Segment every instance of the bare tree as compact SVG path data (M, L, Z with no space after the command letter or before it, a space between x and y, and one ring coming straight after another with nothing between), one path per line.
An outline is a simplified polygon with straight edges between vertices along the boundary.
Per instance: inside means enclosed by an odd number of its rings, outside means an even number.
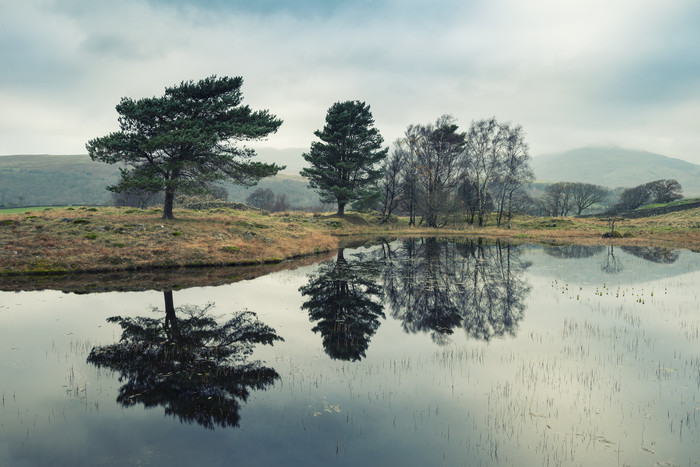
M497 219L497 224L500 228L503 217L507 217L509 229L515 205L514 198L517 192L534 179L534 173L530 165L530 156L528 152L529 148L524 139L524 133L520 125L511 127L509 123L501 124L501 130L505 138L502 150L500 169L498 173L498 189L495 197L498 206Z
M409 154L404 141L400 139L395 142L390 156L384 161L383 165L384 177L381 186L383 223L387 220L398 206L400 202L406 186L402 181L402 175L404 171L404 165Z
M472 180L466 179L460 186L458 190L458 195L464 209L467 223L473 224L476 213L479 205L478 196L478 192L475 184Z
M614 210L619 211L633 210L647 203L649 199L649 192L648 188L646 184L626 189L621 193L619 203L614 208Z
M207 186L207 190L210 195L215 199L223 201L228 201L229 194L227 189L221 185L217 185L211 184Z
M681 185L675 179L661 179L626 189L621 193L619 202L613 209L618 211L633 210L649 203L666 203L683 198Z
M111 199L114 206L123 206L136 207L142 209L155 205L162 204L164 199L164 192L152 192L141 189L136 188L128 190L123 190L112 194Z
M419 166L416 154L408 147L404 155L404 162L401 174L401 189L403 193L403 199L401 204L403 208L409 215L409 226L414 226L416 223L418 204L420 198L419 175ZM404 142L408 145L409 141L408 134Z
M406 132L409 148L416 158L418 173L418 183L423 196L423 218L430 227L439 227L439 216L447 213L446 208L449 204L450 199L459 185L462 172L460 161L465 142L465 134L457 132L458 126L452 116L442 115L434 124L410 126Z
M270 210L273 212L287 211L290 207L286 194L278 194L275 198L274 204L272 206Z
M647 185L651 198L654 203L667 203L683 198L681 185L676 179L663 179L652 182L649 182Z
M275 203L275 194L271 189L267 188L258 188L251 193L246 199L246 204L264 210L271 211Z
M595 204L603 202L608 195L608 189L599 185L577 182L575 183L570 183L568 187L570 191L570 198L572 205L577 209L577 215L581 215L584 210L589 208Z
M506 139L502 126L493 118L472 122L467 135L465 156L463 160L467 180L475 190L478 225L482 226L487 213L487 204L489 188L497 178L502 162L502 149Z
M556 217L568 215L572 211L571 194L571 182L558 182L546 187L544 195L540 199L541 206L548 216Z

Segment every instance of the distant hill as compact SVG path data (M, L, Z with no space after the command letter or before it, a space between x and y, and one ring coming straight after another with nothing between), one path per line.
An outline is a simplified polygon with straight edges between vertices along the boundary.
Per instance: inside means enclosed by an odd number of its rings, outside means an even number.
M94 162L86 155L23 155L19 156L0 156L0 206L53 205L85 204L94 205L106 204L112 194L104 188L116 182L120 176L118 166Z
M245 199L255 190L259 188L266 188L271 190L276 194L285 194L287 197L287 202L293 207L300 207L304 208L317 206L320 202L318 195L314 190L308 188L308 181L299 175L289 174L283 172L274 177L267 178L262 180L255 186L248 188L230 183L223 183L229 194L229 200L236 202L245 202Z
M265 147L261 147L259 148L255 148L257 155L257 159L262 162L269 163L274 163L286 167L281 173L285 174L298 175L301 169L308 166L307 162L302 158L302 154L309 151L309 148L286 148L280 149Z
M119 178L119 169L117 165L111 165L92 161L87 155L14 155L0 157L0 207L58 205L104 205L110 202L111 193L106 190L107 186L116 183ZM308 207L318 205L317 193L307 188L307 181L297 174L303 161L301 155L302 151L294 149L284 150L271 150L258 148L259 160L266 162L273 162L290 167L278 176L262 180L256 187L248 189L228 183L223 184L229 192L229 201L243 202L255 188L268 188L277 194L286 194L288 202L293 206Z
M119 180L118 166L94 162L86 155L20 155L16 156L0 156L0 206L59 205L108 205L111 195L105 188ZM665 178L674 178L680 182L685 196L700 196L700 166L677 159L642 151L636 151L612 147L588 147L551 155L534 157L532 163L537 180L542 182L579 181L603 185L610 188L635 186L650 181ZM288 166L279 176L263 180L255 187L249 189L228 183L224 184L229 193L229 201L243 202L255 188L268 188L277 194L286 194L288 202L295 207L310 207L318 204L318 195L307 187L307 181L297 174L306 163L300 155L308 149L296 148L277 149L267 148L257 148L258 160Z
M612 188L619 187L632 187L647 182L660 179L676 179L682 184L684 196L700 196L700 166L682 160L648 152L612 147L586 147L561 153L534 157L531 163L537 180L552 182L564 181L594 183Z

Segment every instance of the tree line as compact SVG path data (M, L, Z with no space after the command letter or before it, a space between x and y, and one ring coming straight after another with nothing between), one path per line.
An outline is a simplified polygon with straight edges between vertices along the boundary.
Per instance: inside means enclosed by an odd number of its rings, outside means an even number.
M462 213L468 223L482 225L491 211L495 209L497 224L510 220L524 196L524 188L534 177L522 127L490 118L472 122L467 132L461 132L453 116L443 115L433 123L408 125L403 137L395 141L391 149L382 147L382 138L374 126L369 106L359 100L334 104L328 111L324 128L314 133L322 142L314 142L309 152L302 155L311 166L300 173L310 179L310 186L318 190L325 202L336 201L339 215L343 215L346 205L352 201L354 208L379 210L386 221L395 211L408 215L410 225L425 223L432 228L444 225L452 215Z
M409 126L403 137L394 142L392 153L384 165L384 178L381 184L382 199L381 210L386 218L396 211L408 213L410 225L423 222L432 227L440 227L455 213L462 213L468 223L483 225L489 213L496 210L496 221L499 226L503 220L510 220L524 194L523 189L534 177L530 164L530 158L522 126L499 122L494 118L474 121L467 132L460 132L453 116L443 115L435 123Z
M682 198L682 188L679 182L673 179L661 179L624 189L617 195L611 190L599 185L577 182L560 182L548 185L540 198L536 200L535 213L553 217L573 215L580 215L586 210L598 204L600 211L611 214L634 210L644 205L655 203L666 203Z
M309 187L317 191L323 203L335 203L338 215L344 215L347 205L356 210L377 210L385 222L395 214L407 215L410 225L422 224L437 228L458 218L481 227L494 214L496 226L510 225L513 213L524 212L555 216L579 214L610 199L609 189L593 184L562 182L549 185L540 199L533 199L527 191L534 178L524 131L520 125L499 121L494 117L472 121L467 131L461 131L454 117L444 114L433 123L409 125L402 136L388 148L376 126L368 103L355 100L334 103L327 111L324 128L313 133L318 138L302 156L310 165L299 173L308 179ZM107 189L116 193L114 202L123 204L163 202L163 219L172 219L177 194L221 194L221 181L228 180L246 186L254 186L260 179L277 174L284 166L253 161L255 150L235 143L262 139L277 131L283 121L265 110L255 112L242 103L242 78L210 77L197 82L189 81L167 88L163 96L135 100L124 97L117 106L120 130L88 142L86 146L92 160L121 165L121 180ZM606 203L617 210L633 209L649 202L665 202L680 197L681 188L676 180L660 180L622 191L618 204ZM272 211L290 209L285 195L257 189L247 200L251 205Z

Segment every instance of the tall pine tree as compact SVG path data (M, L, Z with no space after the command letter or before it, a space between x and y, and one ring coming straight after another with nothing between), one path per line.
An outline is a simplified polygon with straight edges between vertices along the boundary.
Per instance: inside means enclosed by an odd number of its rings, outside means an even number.
M304 169L299 173L309 179L309 186L317 190L323 202L337 202L337 214L342 216L348 203L373 196L377 190L375 182L382 177L381 162L387 155L389 147L382 149L383 138L374 126L374 121L368 105L359 101L347 101L334 103L327 112L324 129L313 132L322 142L313 142L308 153L303 154L303 158L312 166Z

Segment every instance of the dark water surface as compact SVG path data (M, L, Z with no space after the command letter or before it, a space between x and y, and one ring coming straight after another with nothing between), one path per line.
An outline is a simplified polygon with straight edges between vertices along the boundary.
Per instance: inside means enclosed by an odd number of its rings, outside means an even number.
M410 466L469 465L700 465L700 255L688 251L647 248L510 246L484 240L404 239L340 251L334 259L221 285L135 292L67 293L55 290L0 293L0 466L62 465L406 465Z

